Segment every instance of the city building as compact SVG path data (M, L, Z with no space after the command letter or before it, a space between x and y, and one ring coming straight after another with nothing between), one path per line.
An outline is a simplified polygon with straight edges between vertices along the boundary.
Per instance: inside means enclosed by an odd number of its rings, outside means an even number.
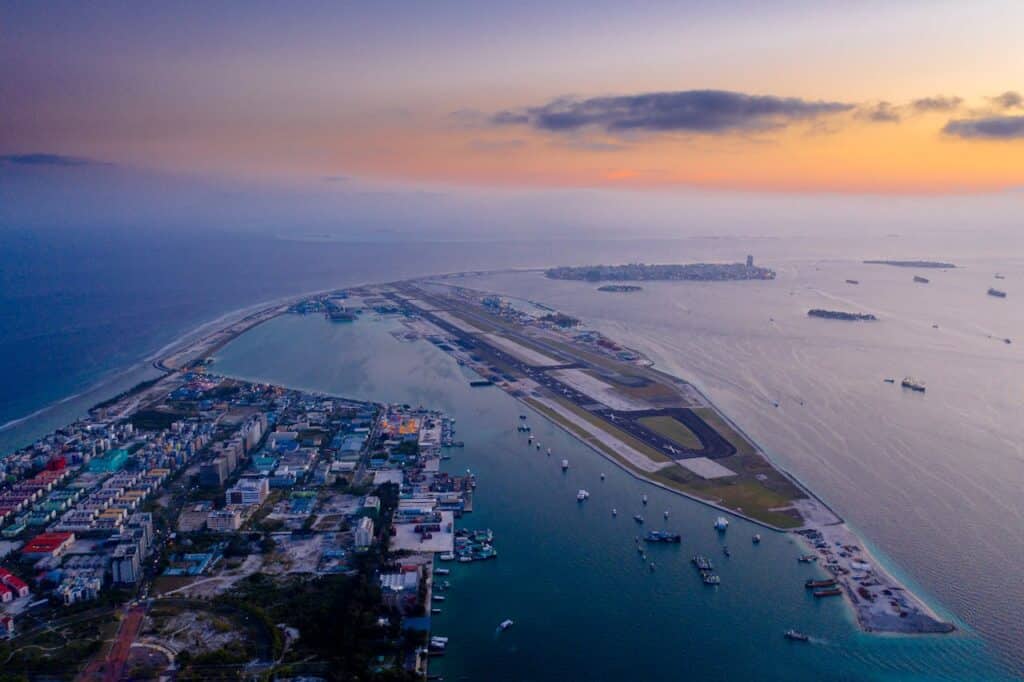
M368 547L373 543L374 535L374 526L373 521L370 517L362 516L358 521L355 532L355 546L358 548L364 548Z
M59 557L68 550L75 540L74 532L52 532L50 533L43 533L28 541L22 550L22 555L29 559L36 559L50 557L55 558Z
M237 508L230 508L226 509L211 511L207 517L207 526L210 531L225 532L238 530L241 526L242 522L242 516L240 512Z
M241 504L248 505L260 505L265 501L269 493L269 482L267 478L242 478L231 488L226 491L226 503L229 505Z
M134 584L141 578L141 563L139 547L133 543L121 543L116 546L111 558L111 569L114 583L123 584Z

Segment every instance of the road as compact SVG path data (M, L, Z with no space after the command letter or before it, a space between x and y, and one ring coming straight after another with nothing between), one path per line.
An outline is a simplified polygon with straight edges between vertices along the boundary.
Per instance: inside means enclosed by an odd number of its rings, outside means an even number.
M145 615L145 605L135 605L126 611L120 623L116 637L105 658L98 657L89 664L77 678L79 682L94 682L98 680L105 682L120 682L123 678L128 657L132 644L137 636Z

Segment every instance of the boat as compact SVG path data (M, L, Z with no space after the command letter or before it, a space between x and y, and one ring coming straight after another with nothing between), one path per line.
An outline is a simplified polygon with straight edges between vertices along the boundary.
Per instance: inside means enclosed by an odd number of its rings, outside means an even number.
M527 415L525 414L520 414L519 417L520 420L525 420L527 419Z
M611 512L613 517L617 516L617 509L613 508Z
M669 511L667 510L666 510L663 515L665 519L668 519L669 515Z
M761 535L759 534L755 534L752 539L753 544L759 544L761 541Z
M549 456L551 455L551 448L547 448L546 454Z
M662 531L652 530L647 533L643 539L647 542L676 543L681 542L681 535L677 533L673 533Z
M721 580L719 576L715 574L711 573L703 574L703 581L705 585L716 585L720 584Z
M650 562L649 567L652 572L655 570L655 566L654 562Z
M859 284L859 281L854 279L848 279L847 278L846 283L855 285Z
M993 288L989 288L987 292L988 295L999 298L1006 298L1007 296L1006 292Z
M451 561L455 559L455 555L454 554L449 552L450 553L444 553L439 556L440 561Z
M808 579L805 583L805 588L809 589L818 588L824 588L835 587L838 581L834 578L829 578L827 579L821 579L817 580L813 579Z
M929 279L919 276L914 276L912 280L916 283L921 283L925 284L929 283Z
M810 640L809 636L794 629L790 629L784 632L784 637L790 640L796 641L807 642Z
M590 495L589 492L583 489L580 489L577 494L576 499L580 502L584 501L589 498Z
M730 557L731 553L728 547L729 546L723 546L723 553L726 557Z
M893 378L885 378L884 381L886 383L893 384L895 383L895 379Z
M536 450L539 451L541 450L541 446L540 443L537 443L536 446Z
M506 630L514 624L514 621L510 619L506 619L499 624L499 628L503 631Z
M994 276L995 279L998 279L1001 280L1006 278L1002 275L997 273Z
M443 595L438 595L436 594L432 596L432 600L438 602L442 602L446 600L446 597Z
M723 516L720 516L715 520L714 527L718 532L723 532L727 530L729 523L727 519Z
M642 497L642 504L645 505L648 503L648 498L646 494L645 493Z
M813 554L805 554L797 558L798 562L805 563L810 563L818 561L818 556Z
M459 562L464 563L468 563L473 561L473 558L470 556L460 556L458 559Z
M602 473L600 474L600 478L602 481L605 480L605 475L606 474Z
M709 571L713 570L713 564L707 557L703 555L697 554L692 559L692 561L700 571Z
M561 462L561 467L563 471L565 471L569 468L569 464L567 459L562 459Z
M923 382L906 376L901 382L901 386L917 392L925 392L926 388Z
M451 574L450 573L450 569L442 568L438 568L434 570L434 574L442 576Z
M633 517L636 522L641 524L644 523L644 518L640 515L638 514Z
M438 608L431 608L431 613L435 615L440 614L442 613L442 609Z
M815 590L813 593L814 597L819 598L829 597L834 596L838 596L842 594L842 590L838 587L826 588L828 589Z

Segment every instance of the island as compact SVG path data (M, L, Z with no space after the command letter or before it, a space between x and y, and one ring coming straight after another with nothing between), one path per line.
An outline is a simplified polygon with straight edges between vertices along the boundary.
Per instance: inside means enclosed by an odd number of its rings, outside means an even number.
M910 268L947 269L953 269L957 267L956 265L948 262L921 260L866 260L862 263L869 264L876 264Z
M802 562L817 562L826 575L805 585L817 597L846 599L865 631L940 634L954 629L880 563L840 516L774 461L692 383L654 368L654 362L575 318L543 305L523 311L497 294L426 278L307 296L265 305L169 351L154 363L164 374L94 407L88 415L5 457L0 492L0 530L11 551L0 567L5 602L0 627L15 644L5 650L4 672L120 680L144 669L175 670L180 679L203 679L229 671L280 670L299 664L355 671L368 680L368 664L386 665L391 680L424 679L428 657L444 652L448 639L430 634L429 615L439 613L449 568L434 567L437 561L490 564L498 555L490 529L460 527L457 519L472 510L476 475L444 472L445 449L458 447L451 417L426 407L371 402L228 378L212 371L211 356L230 339L283 314L329 313L335 302L397 317L406 341L426 340L488 385L501 390L635 478L799 540ZM62 638L58 644L40 623L60 623ZM349 646L339 647L333 632L347 627ZM519 417L523 440L532 435Z
M601 292L632 292L641 291L642 287L634 285L604 285L596 289Z
M810 309L807 314L811 317L815 317L828 319L848 321L874 321L878 319L874 314L859 313L854 313L842 311L838 311L823 309Z
M563 266L547 269L544 274L550 279L589 281L593 282L604 281L724 281L747 280L772 280L777 275L773 270L755 265L750 257L745 263L646 264L641 263L618 265Z

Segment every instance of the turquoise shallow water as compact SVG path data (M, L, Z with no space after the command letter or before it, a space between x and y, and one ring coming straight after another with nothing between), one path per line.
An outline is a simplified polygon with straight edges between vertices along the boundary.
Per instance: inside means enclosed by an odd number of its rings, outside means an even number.
M550 458L530 447L514 428L524 407L495 388L472 389L464 369L428 343L399 343L388 332L397 322L365 318L352 325L331 324L318 317L284 316L251 331L220 350L214 371L242 378L378 401L403 402L442 409L457 419L458 437L467 443L447 464L451 470L472 469L480 478L474 512L463 519L463 526L493 528L500 557L496 562L452 566L452 586L433 631L450 637L449 653L431 666L448 680L538 680L757 679L767 680L1012 679L1011 673L1000 667L982 641L967 630L945 637L899 637L859 633L841 600L814 601L801 584L817 570L794 561L801 550L789 535L766 532L735 517L724 539L711 530L716 511L637 480L534 414L529 420L540 442L554 451ZM647 556L657 564L653 574L637 555L633 538L640 532L631 516L643 512L647 528L665 527L683 534L681 546L650 547ZM723 580L720 588L703 587L689 559L697 551L712 557ZM789 643L781 633L792 626L815 637L812 645ZM582 505L574 500L577 489L586 487L593 497ZM496 625L507 617L517 624L499 636ZM566 475L557 465L562 456L571 461ZM765 540L755 547L749 538L760 531ZM733 556L724 558L721 544L728 543ZM645 510L639 501L644 493L651 500Z

